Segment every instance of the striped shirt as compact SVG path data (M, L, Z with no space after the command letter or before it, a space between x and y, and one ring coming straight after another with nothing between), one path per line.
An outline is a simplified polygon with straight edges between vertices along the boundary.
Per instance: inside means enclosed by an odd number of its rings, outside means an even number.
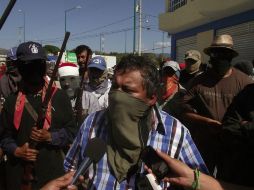
M189 133L188 129L181 124L177 119L169 115L165 112L153 109L153 117L152 128L149 134L147 145L149 145L166 153L172 157L180 160L192 168L197 168L204 173L208 173L206 166ZM78 134L64 161L64 167L66 171L77 168L84 158L83 152L89 139L94 137L98 137L102 139L106 142L108 137L107 126L106 128L108 122L105 110L102 110L94 113L88 116L82 125ZM86 176L89 181L90 187L89 189L110 190L116 189L120 190L135 189L135 175L130 178L130 180L125 180L119 183L114 176L108 165L107 155L105 154L101 160L96 164L90 167ZM144 171L141 168L141 173Z

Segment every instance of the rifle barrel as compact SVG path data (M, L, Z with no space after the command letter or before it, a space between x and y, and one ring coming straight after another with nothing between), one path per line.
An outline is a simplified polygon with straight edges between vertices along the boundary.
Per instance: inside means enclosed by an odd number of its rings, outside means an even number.
M64 40L61 47L59 55L57 59L57 61L54 67L50 81L48 87L47 92L46 92L44 100L42 104L42 112L43 113L39 114L38 119L36 123L37 128L41 129L43 126L45 118L46 112L48 105L49 102L51 97L52 91L52 87L54 80L55 80L59 65L64 51L65 51L66 45L70 35L70 32L66 32L65 35Z
M0 29L1 31L2 27L4 24L6 20L9 15L9 14L11 11L16 2L16 0L11 0L5 10L0 20Z

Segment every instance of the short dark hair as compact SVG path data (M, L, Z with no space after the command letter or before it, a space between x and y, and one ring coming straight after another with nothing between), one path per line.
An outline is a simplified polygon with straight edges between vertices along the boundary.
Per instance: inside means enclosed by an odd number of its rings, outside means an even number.
M75 54L77 55L83 52L84 51L88 51L86 52L90 55L92 55L92 51L90 47L86 45L81 45L77 46L75 50Z
M140 71L141 75L143 78L143 85L147 92L147 96L148 98L152 98L153 95L157 95L157 88L159 84L159 73L155 63L152 62L148 57L144 56L140 56L129 54L131 55L124 56L116 66L114 72L114 73L121 72L119 73L124 73L127 71L131 71L136 70Z

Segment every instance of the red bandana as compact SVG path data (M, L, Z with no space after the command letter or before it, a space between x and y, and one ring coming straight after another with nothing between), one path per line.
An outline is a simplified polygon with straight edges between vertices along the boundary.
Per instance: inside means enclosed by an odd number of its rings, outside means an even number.
M14 125L17 130L19 129L23 112L25 104L26 96L22 91L19 91L16 101L14 117ZM45 129L49 129L51 122L51 100L57 90L57 88L54 84L52 87L53 88L53 92L51 97L50 98L50 99L46 113L46 117L43 128ZM48 87L49 82L45 77L45 84L42 91L42 100L43 102L46 92L46 91Z
M163 80L166 81L165 87L165 91L162 97L163 100L165 100L173 94L175 93L178 87L178 81L177 77L173 77L175 76L171 77L168 77Z

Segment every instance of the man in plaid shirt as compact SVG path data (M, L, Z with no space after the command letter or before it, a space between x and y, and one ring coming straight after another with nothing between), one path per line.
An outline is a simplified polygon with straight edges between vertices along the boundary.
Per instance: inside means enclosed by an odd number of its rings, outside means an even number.
M156 93L159 82L159 76L157 68L145 57L129 55L123 58L116 67L111 90L109 94L109 107L105 110L89 115L82 125L78 134L64 161L65 170L77 169L84 158L83 152L89 139L96 137L103 139L107 145L107 150L104 156L98 163L91 166L85 176L85 189L92 189L109 190L118 189L122 190L129 189L135 189L137 175L140 176L144 172L140 158L140 154L144 147L149 145L166 153L172 157L180 160L185 163L193 169L197 168L203 172L208 172L205 164L188 131L179 121L156 107Z

